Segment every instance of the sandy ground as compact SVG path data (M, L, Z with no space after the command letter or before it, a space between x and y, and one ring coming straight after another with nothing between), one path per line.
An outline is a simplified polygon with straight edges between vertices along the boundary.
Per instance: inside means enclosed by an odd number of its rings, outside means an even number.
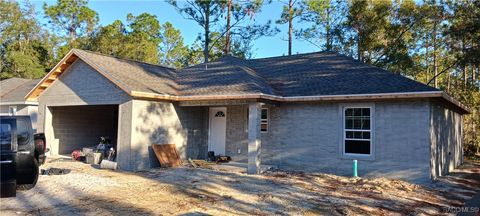
M391 215L440 215L453 213L445 211L445 207L458 207L480 190L480 163L467 162L461 169L429 186L422 186L400 181L381 178L371 179L339 177L334 175L294 173L277 171L255 176L241 173L199 168L185 167L173 169L154 169L144 172L128 172L101 170L87 164L61 159L52 159L43 167L67 168L71 169L71 173L64 175L41 176L36 187L32 190L19 192L15 198L4 198L0 200L1 215L179 215Z

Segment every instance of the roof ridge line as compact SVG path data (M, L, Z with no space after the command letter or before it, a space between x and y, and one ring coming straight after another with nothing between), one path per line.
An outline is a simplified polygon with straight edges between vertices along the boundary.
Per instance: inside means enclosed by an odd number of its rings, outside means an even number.
M246 61L264 60L265 59L283 58L299 56L312 54L325 53L331 53L339 55L339 53L332 51L318 51L314 52L299 53L291 55L274 56L258 58L246 59Z
M130 61L139 63L149 65L155 66L162 67L169 69L176 70L174 71L178 70L172 67L160 64L156 64L145 62L138 60L136 60L128 58L119 57L112 55L96 52L90 50L86 50L74 48L73 50L77 50L94 54L100 55L117 59L122 60Z
M243 67L245 67L252 71L255 75L262 79L268 86L268 87L274 91L275 95L283 95L278 93L280 93L280 91L278 89L274 88L272 84L270 83L268 79L267 79L262 75L254 69L247 64L247 61L249 60L242 59L235 57L234 58L239 60L240 63L239 64Z

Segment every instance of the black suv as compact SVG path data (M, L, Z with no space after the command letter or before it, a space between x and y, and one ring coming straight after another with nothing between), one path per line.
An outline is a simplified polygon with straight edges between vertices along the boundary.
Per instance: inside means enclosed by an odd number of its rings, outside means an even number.
M31 120L29 116L0 116L0 154L1 176L1 197L9 197L16 196L16 190L27 190L33 188L37 181L39 173L39 165L43 164L46 158L45 153L47 151L46 146L46 140L43 133L35 134L33 132Z

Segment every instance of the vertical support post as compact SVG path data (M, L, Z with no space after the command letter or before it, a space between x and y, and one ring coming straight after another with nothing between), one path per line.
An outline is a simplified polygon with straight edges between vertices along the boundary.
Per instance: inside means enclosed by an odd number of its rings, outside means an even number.
M133 120L132 115L133 117L133 101L129 101L118 105L118 111L117 146L117 150L116 148L117 153L116 160L118 163L118 169L125 170L134 170L134 166L135 162L131 152L132 148L131 144L132 142Z
M248 163L247 174L258 174L260 171L261 157L260 159L261 149L261 134L260 130L261 108L262 103L253 103L249 105L248 129Z
M357 171L358 165L357 160L353 160L353 177L358 177L358 172Z
M47 146L50 150L48 154L51 156L52 155L59 155L59 145L58 140L55 139L54 134L53 121L52 108L49 107L45 105L43 107L42 105L43 117L43 123L42 127L43 127L40 131L44 133L47 140L46 139Z

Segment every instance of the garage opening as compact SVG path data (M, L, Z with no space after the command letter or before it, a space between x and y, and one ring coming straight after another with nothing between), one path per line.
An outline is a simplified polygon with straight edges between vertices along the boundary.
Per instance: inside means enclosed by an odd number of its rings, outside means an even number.
M93 147L99 145L101 137L108 137L112 146L116 149L117 140L118 118L118 105L88 105L86 106L73 106L51 107L54 138L59 140L59 154L70 154L74 150L80 150L84 147Z

